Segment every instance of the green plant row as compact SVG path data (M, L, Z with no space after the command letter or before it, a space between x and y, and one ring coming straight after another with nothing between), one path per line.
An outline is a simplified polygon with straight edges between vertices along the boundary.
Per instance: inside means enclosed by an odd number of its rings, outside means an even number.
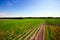
M1 40L6 39L6 40L10 39L11 40L15 38L19 35L23 35L25 34L28 29L29 32L32 28L33 31L33 28L37 25L42 23L44 19L24 19L20 20L19 18L19 20L11 19L6 19L8 20L2 19L4 20L0 20L0 38ZM19 36L19 37L20 37L21 36Z

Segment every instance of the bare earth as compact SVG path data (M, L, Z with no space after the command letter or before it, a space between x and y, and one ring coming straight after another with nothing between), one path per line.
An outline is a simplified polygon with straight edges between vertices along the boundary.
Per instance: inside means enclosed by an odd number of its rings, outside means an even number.
M33 40L45 40L45 26L46 25L42 24L40 30L39 31Z

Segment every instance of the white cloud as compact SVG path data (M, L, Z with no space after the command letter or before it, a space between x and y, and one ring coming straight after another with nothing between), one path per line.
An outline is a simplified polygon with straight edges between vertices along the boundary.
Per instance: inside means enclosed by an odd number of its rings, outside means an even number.
M0 12L0 17L8 16L7 15L7 14L3 12Z
M0 17L19 17L19 16L12 14L11 14L4 12L0 12Z

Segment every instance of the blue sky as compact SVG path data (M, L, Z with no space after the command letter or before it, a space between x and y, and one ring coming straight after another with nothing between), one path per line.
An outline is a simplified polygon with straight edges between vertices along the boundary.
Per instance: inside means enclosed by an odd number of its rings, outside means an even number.
M60 0L0 0L0 17L60 17Z

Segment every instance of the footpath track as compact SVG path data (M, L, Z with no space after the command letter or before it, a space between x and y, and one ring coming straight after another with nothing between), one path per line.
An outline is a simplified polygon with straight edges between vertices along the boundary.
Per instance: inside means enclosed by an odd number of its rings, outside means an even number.
M45 40L45 26L47 25L43 24L39 27L41 27L37 34L38 35L35 35L35 37L30 40ZM33 35L33 36L34 36L34 35Z

